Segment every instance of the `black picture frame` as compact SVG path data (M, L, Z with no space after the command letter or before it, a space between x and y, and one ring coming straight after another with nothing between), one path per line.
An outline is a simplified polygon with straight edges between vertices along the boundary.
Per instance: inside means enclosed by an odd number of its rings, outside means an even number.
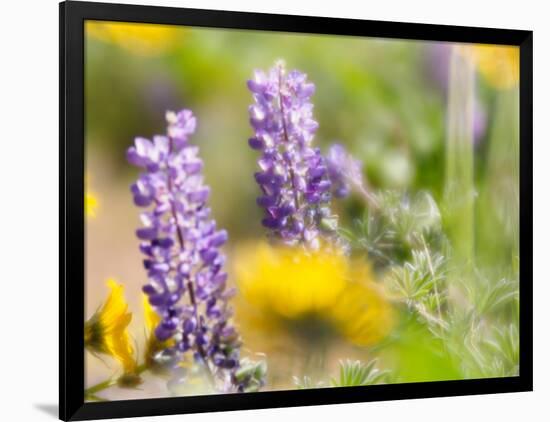
M373 21L320 17L313 17L128 5L68 1L59 4L59 56L60 82L59 86L60 180L60 344L59 417L63 420L79 420L280 407L482 394L533 391L532 347L533 343L532 246L532 179L532 93L533 31ZM84 396L84 123L84 21L88 19L182 25L204 27L260 30L440 41L515 45L520 47L520 249L521 262L520 277L520 375L516 377L431 382L269 392L85 403Z

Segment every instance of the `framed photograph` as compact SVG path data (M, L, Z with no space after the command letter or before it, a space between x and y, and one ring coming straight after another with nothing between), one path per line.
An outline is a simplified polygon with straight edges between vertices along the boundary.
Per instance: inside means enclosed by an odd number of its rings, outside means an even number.
M60 419L75 420L526 391L532 390L532 31L464 27L68 1L60 6Z

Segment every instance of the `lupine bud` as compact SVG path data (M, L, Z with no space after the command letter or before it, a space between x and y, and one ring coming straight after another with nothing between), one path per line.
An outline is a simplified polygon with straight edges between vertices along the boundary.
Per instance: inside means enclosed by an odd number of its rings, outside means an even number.
M327 164L329 176L332 183L333 195L337 198L342 198L348 196L352 189L363 189L363 181L361 163L349 154L341 144L333 144L330 148L327 157Z

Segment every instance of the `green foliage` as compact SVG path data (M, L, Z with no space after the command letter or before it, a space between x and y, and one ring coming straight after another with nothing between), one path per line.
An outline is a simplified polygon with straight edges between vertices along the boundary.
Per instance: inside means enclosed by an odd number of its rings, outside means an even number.
M367 254L380 274L390 298L400 305L404 321L400 329L396 330L389 342L379 347L380 355L390 359L398 379L405 382L465 378L511 376L518 373L518 323L519 291L517 259L510 264L513 271L504 269L506 276L499 276L495 268L490 270L472 265L464 269L461 263L454 260L451 247L442 229L439 208L430 194L423 193L412 196L398 192L383 192L376 195L380 207L368 210L363 219L357 222L357 231L341 231L354 250ZM357 375L353 370L359 370L348 364L348 376Z
M517 320L508 324L495 322L489 323L485 320L479 318L473 310L472 312L460 315L456 314L451 317L450 328L445 339L449 352L460 367L464 378L479 378L513 376L519 374L519 334Z
M484 355L481 346L483 335L483 328L474 310L466 312L455 311L446 316L449 323L448 329L445 333L444 339L445 345L451 358L459 369L463 378L478 378L483 377L483 370L487 359Z
M452 280L455 286L455 294L458 298L455 304L446 317L449 322L449 326L444 338L449 350L460 365L464 377L470 378L511 376L517 374L519 362L518 337L519 309L519 285L516 277L502 278L484 274L480 270L476 269L460 277L454 276Z
M388 370L380 370L377 366L379 362L376 358L365 363L358 360L353 361L349 360L339 362L339 373L337 377L332 377L329 383L322 381L314 382L309 376L297 377L293 377L294 383L298 389L333 387L339 387L362 386L387 383L390 382L391 372Z
M252 392L259 391L263 384L267 371L267 364L265 360L253 361L247 358L242 359L240 368L235 372L235 378L238 383L244 383L248 386L244 392Z
M393 300L404 305L402 310L406 323L393 334L393 341L380 347L382 355L391 360L397 378L405 382L444 379L508 376L517 374L519 358L518 349L517 311L519 304L518 264L514 260L512 267L516 269L507 277L497 277L495 271L482 270L473 265L466 271L460 270L456 261L448 259L454 256L442 228L439 208L430 194L423 193L412 196L397 192L384 192L375 195L381 207L367 211L362 221L357 222L358 231L342 231L355 251L366 253L382 276L385 287ZM348 376L358 375L352 371L358 369L348 365Z
M385 383L388 379L390 372L388 371L382 371L376 368L378 361L374 359L365 364L359 360L354 361L348 360L339 362L340 367L339 378L331 378L331 385L337 387L361 386Z
M446 299L446 260L444 254L448 248L441 226L441 218L438 206L432 196L426 192L420 192L414 195L398 192L385 191L376 195L377 208L369 210L362 221L357 222L358 229L356 233L351 231L342 232L353 248L367 254L370 260L383 275L384 282L393 299L405 304L411 310L432 325L446 326L446 322L441 319L441 309Z
M405 301L409 304L416 302L423 302L433 295L438 286L445 280L444 258L440 254L432 253L427 250L412 250L412 262L406 262L401 266L396 266L390 269L386 278L389 289L396 297Z
M519 300L519 285L517 281L503 278L495 282L489 278L478 273L478 275L473 281L469 280L464 281L463 284L468 299L479 315L494 315L494 314Z
M396 300L407 305L408 310L414 313L422 320L427 323L436 335L441 335L441 329L448 329L448 324L442 316L442 308L445 303L447 290L446 285L444 257L427 249L412 252L412 261L400 266L395 266L388 271L384 280L388 290Z
M378 269L405 262L411 258L413 250L423 249L427 247L427 243L432 244L439 248L443 246L444 240L441 230L441 217L436 202L428 192L420 192L414 195L393 191L385 191L376 194L376 200L379 205L378 209L368 210L362 219L355 222L356 230L341 230L342 236L348 240L353 248L366 252L370 260Z
M301 389L322 388L327 386L323 383L325 382L320 381L316 383L308 376L304 376L301 378L294 376L293 379L295 385L297 389Z
M518 375L519 371L519 334L518 325L513 323L504 328L494 327L492 337L485 341L485 346L493 353L494 359L493 367L496 370L493 372L502 376L511 376Z

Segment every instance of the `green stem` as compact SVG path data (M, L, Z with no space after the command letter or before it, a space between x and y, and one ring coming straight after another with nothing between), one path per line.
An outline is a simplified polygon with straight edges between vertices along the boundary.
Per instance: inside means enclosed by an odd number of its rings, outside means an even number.
M97 393L104 390L109 388L117 384L117 380L110 378L94 385L84 390L85 396L93 396ZM136 368L136 375L140 375L148 369L146 365L142 364Z
M473 264L474 248L474 198L475 194L474 179L473 122L473 112L475 97L475 74L472 61L465 54L458 51L459 47L453 47L450 64L447 115L446 170L445 178L444 207L444 216L454 253L455 262L464 268L469 268Z
M433 266L430 252L428 249L427 243L425 239L424 235L421 235L422 244L428 261L429 268L432 278L435 278L435 272ZM434 292L436 300L437 310L439 320L442 320L441 306L440 301L439 292L437 284L439 283L437 279L434 283Z
M425 306L422 303L414 301L413 304L415 310L424 318L430 323L437 325L441 329L440 336L445 331L449 329L449 324L443 319L433 315L428 311L427 311Z
M206 352L200 344L197 344L197 351L201 357L203 366L205 367L206 373L212 388L215 389L215 380L214 375L210 367L208 362L208 358ZM197 322L198 331L201 331L201 324L200 319L198 313L198 305L196 301L194 292L193 283L189 280L187 286L189 292L190 300L191 304L193 307L195 318Z
M480 219L478 240L479 246L476 251L484 265L510 271L512 262L511 257L518 256L519 240L519 179L519 93L517 88L504 91L500 91L495 94L494 116L488 141L487 162L487 170L483 181L477 210Z
M379 211L380 209L380 205L377 200L375 196L370 192L366 186L362 185L357 187L357 188L359 192L364 198L368 206L374 211Z

